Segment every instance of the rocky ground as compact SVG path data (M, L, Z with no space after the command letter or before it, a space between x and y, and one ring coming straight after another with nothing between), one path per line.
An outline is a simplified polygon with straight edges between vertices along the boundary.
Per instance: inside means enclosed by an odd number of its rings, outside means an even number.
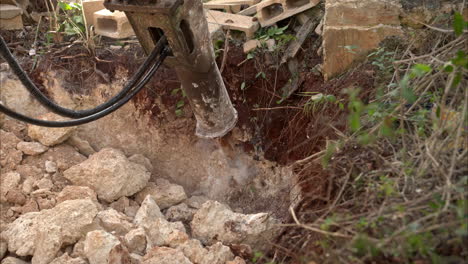
M259 240L271 239L277 231L277 221L267 213L243 214L232 211L229 206L202 196L188 197L183 187L161 178L151 177L152 166L157 166L142 155L127 157L119 149L105 148L96 153L88 142L78 137L73 128L53 129L30 126L8 119L2 121L0 133L1 142L0 157L1 170L0 207L1 227L0 254L1 264L42 263L91 263L157 263L242 264L252 257L253 252L265 249L265 243ZM55 119L54 114L47 114L46 119Z

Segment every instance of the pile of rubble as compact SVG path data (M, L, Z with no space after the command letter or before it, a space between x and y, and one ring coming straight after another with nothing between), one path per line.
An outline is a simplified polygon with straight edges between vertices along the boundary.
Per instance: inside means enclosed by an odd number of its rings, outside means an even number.
M251 258L253 250L265 250L264 239L271 239L278 232L277 221L265 213L247 215L233 212L228 206L201 196L188 197L183 187L161 178L152 177L150 172L153 166L148 159L139 154L128 157L121 151L113 148L105 148L97 152L85 141L77 137L73 128L60 128L52 129L26 125L7 119L2 121L0 132L1 143L0 156L1 173L0 198L0 222L2 231L0 237L0 264L43 263L63 264L67 263L86 264L118 263L213 264L240 264ZM58 119L54 114L46 114L43 119Z

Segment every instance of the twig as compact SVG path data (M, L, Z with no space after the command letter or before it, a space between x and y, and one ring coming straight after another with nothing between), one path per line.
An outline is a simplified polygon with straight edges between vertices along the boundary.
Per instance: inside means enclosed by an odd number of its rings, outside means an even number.
M229 43L230 31L228 28L225 38L223 57L220 69L220 72L223 73L226 63L228 55L229 47Z
M336 232L330 232L326 231L307 225L300 223L292 207L290 207L289 210L297 226L311 231L325 235L330 236L345 238L351 238L351 236L343 234ZM287 226L285 225L280 225L283 226Z
M302 110L304 109L300 107L290 106L284 106L282 107L265 108L255 108L251 110L256 111L267 111L274 110L287 109L291 109Z

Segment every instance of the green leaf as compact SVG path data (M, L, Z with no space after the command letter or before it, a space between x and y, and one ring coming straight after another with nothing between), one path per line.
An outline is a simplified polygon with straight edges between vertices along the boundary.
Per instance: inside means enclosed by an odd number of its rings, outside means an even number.
M175 113L177 117L179 117L183 115L183 110L182 109L179 109L175 110Z
M181 100L177 102L176 107L178 109L182 108L185 104L186 103L182 100Z
M412 78L416 77L420 77L426 74L431 72L432 70L432 69L429 65L423 64L417 64L412 67L412 72L411 76Z
M454 65L468 69L468 57L467 57L465 52L461 50L457 52L457 56L451 61Z
M462 34L465 27L465 23L464 20L463 15L459 14L461 13L456 12L454 16L453 28L455 32L456 35L459 36Z
M63 2L59 2L58 4L61 9L66 11L68 10L72 10L73 8L70 4Z
M171 96L172 94L173 96L178 94L178 93L180 90L180 88L175 88L177 89L173 89L171 92Z
M254 58L254 54L252 53L248 53L247 58L249 60Z
M352 131L356 131L360 129L361 128L360 115L356 113L352 113L349 118L350 127Z
M243 91L244 89L245 91L246 86L245 82L242 82L240 89Z

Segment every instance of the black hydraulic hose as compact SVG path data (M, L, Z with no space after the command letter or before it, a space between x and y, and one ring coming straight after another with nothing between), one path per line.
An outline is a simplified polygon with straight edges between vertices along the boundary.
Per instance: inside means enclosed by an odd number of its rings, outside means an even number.
M119 101L115 104L98 113L85 117L71 120L63 121L50 121L37 119L26 116L16 112L4 106L0 102L0 111L13 118L35 125L49 127L67 127L80 125L88 123L94 121L103 117L115 111L121 107L135 96L145 85L151 78L154 73L155 73L169 53L169 49L166 45L161 52L160 57L152 64L150 69L141 81L137 84L135 88L126 95L123 99Z
M44 106L53 112L63 116L74 118L78 118L90 116L96 114L121 100L131 91L140 80L147 70L149 66L161 52L162 49L166 46L167 42L165 35L159 40L152 52L145 61L139 68L137 72L120 92L108 101L94 108L85 110L73 110L62 107L52 101L38 89L13 56L8 48L6 42L0 34L0 53L10 66L12 70L31 94Z

